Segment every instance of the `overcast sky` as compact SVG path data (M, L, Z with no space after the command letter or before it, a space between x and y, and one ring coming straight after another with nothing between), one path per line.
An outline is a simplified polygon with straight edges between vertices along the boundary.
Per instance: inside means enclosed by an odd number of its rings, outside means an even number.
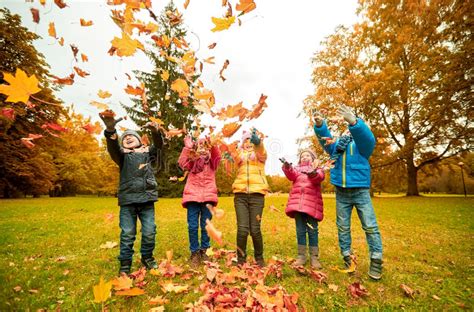
M213 27L211 16L221 17L225 10L220 6L221 0L191 0L186 11L183 7L184 0L174 0L175 4L183 14L185 24L188 30L188 40L199 58L215 57L216 65L206 65L201 81L215 93L217 108L242 101L247 108L256 103L261 93L267 95L268 107L261 117L246 124L231 139L239 139L242 131L254 126L268 136L265 142L269 156L266 166L267 174L281 174L280 156L295 162L298 146L296 140L308 131L308 120L302 117L298 118L304 98L315 89L311 83L311 57L320 48L320 42L334 31L338 25L353 25L357 19L356 13L357 0L304 0L292 1L270 0L256 0L257 9L241 17L242 27L235 24L228 30L214 33L210 31ZM57 95L68 105L73 105L77 112L90 116L96 122L99 110L88 104L92 99L105 102L120 115L125 114L118 103L130 103L130 99L123 89L130 82L125 75L135 69L152 71L151 64L140 50L135 56L122 58L109 56L110 41L121 32L110 18L110 8L105 1L66 1L69 6L61 10L50 0L46 0L46 7L41 6L37 0L32 3L19 0L3 0L1 5L22 16L23 23L32 31L42 36L35 44L38 50L44 54L53 74L62 77L69 75L75 65L91 73L87 78L76 77L74 85L64 87ZM74 44L89 57L89 62L74 61L69 44ZM55 22L58 37L64 37L65 43L63 48L47 32L49 22ZM231 62L224 75L227 79L224 83L217 74L226 58ZM96 96L98 89L108 90L114 96L104 101ZM32 7L40 9L40 24L33 23L30 11ZM157 15L168 1L153 1L153 8ZM79 18L93 21L94 25L90 27L80 27ZM213 42L217 43L216 49L210 50L206 47ZM122 126L135 127L129 121ZM235 6L236 0L230 2Z

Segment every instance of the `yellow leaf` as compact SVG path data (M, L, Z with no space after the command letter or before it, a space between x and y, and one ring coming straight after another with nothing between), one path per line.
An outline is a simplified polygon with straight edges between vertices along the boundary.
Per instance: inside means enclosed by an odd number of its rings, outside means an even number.
M95 101L91 101L90 104L95 107L99 109L100 110L105 110L109 109L108 105Z
M14 103L19 102L27 103L30 95L37 93L42 90L38 86L38 81L35 75L28 77L26 73L21 70L18 67L14 76L8 73L4 73L4 80L10 84L8 85L4 84L0 86L0 92L8 96L5 102L10 102Z
M48 33L51 37L56 38L56 32L54 22L50 22L49 24Z
M98 94L99 97L103 99L111 97L111 93L110 93L107 91L99 90L97 94Z
M179 97L184 98L182 97L187 97L189 94L189 88L187 83L183 78L182 80L181 78L174 81L171 86L171 89L179 94Z
M139 49L144 50L144 46L137 40L136 39L132 39L129 35L124 32L122 32L122 38L114 37L115 38L111 41L113 49L114 48L116 48L117 55L120 56L129 56L133 55L136 51L136 49Z
M94 302L99 303L105 302L111 295L112 282L110 281L105 283L103 279L103 277L101 277L98 285L93 286Z
M163 121L161 119L153 117L149 117L149 120L160 125L163 125Z
M118 277L111 281L112 285L114 286L114 290L126 290L131 289L133 285L133 281L127 276L125 275L121 275L123 276Z
M235 21L235 16L230 16L232 17L224 18L220 18L212 17L212 21L215 25L215 27L210 31L217 32L215 31L220 31L228 29Z
M167 252L166 250L166 255L168 263L169 262L171 262L173 254L173 250L168 250Z
M165 70L164 70L161 75L161 78L164 80L162 81L167 81L169 78L169 72Z
M180 293L185 292L188 290L189 286L187 285L176 285L171 281L167 281L169 282L163 282L160 284L162 288L163 292L167 293L170 292Z
M145 292L143 289L137 288L133 288L125 290L115 292L115 295L122 296L137 296L145 294Z

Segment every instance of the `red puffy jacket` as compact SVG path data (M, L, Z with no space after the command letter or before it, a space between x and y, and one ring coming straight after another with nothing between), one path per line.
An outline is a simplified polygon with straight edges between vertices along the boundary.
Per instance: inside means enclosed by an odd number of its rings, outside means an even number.
M184 147L177 162L181 168L189 172L183 194L182 203L184 208L188 202L198 202L202 203L207 202L217 205L218 199L218 194L215 179L215 174L221 159L219 147L215 146L211 148L210 154L210 160L204 167L203 171L197 173L193 173L190 171L194 165L194 161L190 156L191 149Z
M289 217L294 218L295 213L298 212L306 213L319 221L323 221L323 203L321 191L321 183L324 179L325 175L323 169L317 169L315 176L308 176L308 174L299 172L298 167L294 168L291 166L283 166L283 171L288 179L293 182L285 212Z

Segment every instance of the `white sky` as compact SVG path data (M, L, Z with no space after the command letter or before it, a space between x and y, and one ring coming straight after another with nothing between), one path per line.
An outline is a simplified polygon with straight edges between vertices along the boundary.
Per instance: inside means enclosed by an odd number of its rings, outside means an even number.
M256 103L261 93L267 95L268 107L259 119L244 124L232 139L239 139L242 131L254 126L268 136L265 143L269 156L266 166L267 174L281 174L280 156L295 163L298 146L296 140L308 131L308 119L296 117L301 111L304 98L313 92L311 81L311 57L320 47L319 43L332 33L338 25L353 25L357 20L356 12L357 0L296 0L292 1L272 0L256 0L257 9L241 17L242 27L235 24L228 30L214 33L210 31L214 26L211 21L211 16L221 17L225 11L220 0L191 0L186 11L183 7L184 0L174 0L175 4L183 15L188 31L188 40L199 58L215 57L216 65L205 64L204 74L200 77L206 87L214 91L217 108L242 101L247 108ZM76 111L97 120L99 110L88 104L92 100L106 103L120 115L125 114L119 103L130 103L130 99L123 89L128 84L137 85L137 81L129 81L124 73L132 74L132 69L149 71L153 68L141 50L132 57L109 56L110 41L121 32L110 17L111 6L105 5L106 1L66 1L69 6L61 10L50 0L46 0L46 6L42 7L37 0L32 3L21 0L5 0L1 5L22 16L23 25L44 38L36 41L35 46L46 58L51 67L51 73L60 77L68 76L76 66L91 73L86 79L76 76L74 85L64 87L57 95L67 105L73 104ZM89 57L89 63L75 62L69 44L75 44L80 51ZM63 48L47 33L49 21L55 23L57 36L66 39ZM228 79L223 83L217 74L227 58L231 63L223 75ZM40 10L40 24L33 23L30 10L33 6ZM104 101L96 96L98 89L108 90L114 95ZM168 1L153 1L154 12L158 15ZM93 21L94 25L90 27L80 27L79 18ZM206 46L217 41L217 47L210 51ZM132 122L124 122L122 126L133 127ZM234 9L238 0L232 0Z

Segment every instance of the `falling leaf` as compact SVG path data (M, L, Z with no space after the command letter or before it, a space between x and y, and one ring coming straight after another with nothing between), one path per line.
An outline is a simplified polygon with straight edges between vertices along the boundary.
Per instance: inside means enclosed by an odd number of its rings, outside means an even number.
M54 37L52 38L56 38L56 32L54 22L50 22L49 24L48 31L49 36Z
M235 16L230 16L232 17L224 18L220 18L212 17L211 19L215 26L211 31L214 32L225 30L229 28L235 21Z
M227 79L223 76L223 74L224 70L227 69L228 65L230 64L229 60L226 60L223 65L223 66L220 71L219 74L219 75L223 82L224 81Z
M401 284L400 287L404 292L404 294L408 297L412 298L413 300L414 296L414 290L412 289L408 286L404 284Z
M156 296L156 297L149 299L148 303L151 305L159 304L160 305L164 305L169 303L170 302L169 299L164 298L161 296Z
M208 48L209 49L214 49L216 47L217 43L213 43L209 45Z
M216 58L213 56L208 58L207 58L202 61L209 64L215 64L214 59Z
M132 39L129 35L124 32L122 32L122 38L114 37L115 38L111 41L112 47L116 49L117 50L115 50L118 56L130 56L134 54L135 54L136 50L139 49L144 50L144 46L137 40L136 39Z
M62 46L64 46L64 39L62 36L58 41L58 43Z
M101 244L100 247L102 249L110 249L114 248L118 246L118 243L116 242L108 241L104 244Z
M348 286L348 288L349 292L352 297L357 298L368 296L368 292L367 289L358 282L355 282Z
M165 70L163 70L163 71L160 76L162 76L160 77L164 80L162 81L168 81L169 77L169 72Z
M171 262L173 256L173 252L172 250L168 250L167 252L166 250L166 257L168 262Z
M54 0L54 3L61 9L65 8L67 5L62 1L64 0Z
M100 89L97 94L100 98L105 99L111 97L112 94L107 91L105 91Z
M108 108L109 108L107 104L105 104L95 101L91 101L90 104L91 105L99 109L100 110L108 110Z
M240 15L247 13L255 9L256 7L256 5L254 1L252 0L240 0L240 2L236 5L236 9L237 11L241 11L241 13Z
M184 9L188 9L187 8L190 2L190 0L185 0L184 7Z
M178 93L179 97L183 98L189 96L189 88L187 83L184 79L178 78L180 79L177 79L172 83L171 88L174 91Z
M45 6L46 2L46 0L40 0L40 4L44 6Z
M89 123L81 127L88 133L92 135L93 134L98 134L100 133L102 129L100 125L98 123L94 124Z
M4 73L4 80L10 84L8 85L4 84L0 85L0 92L8 96L5 101L14 103L19 102L27 103L30 96L42 90L38 86L38 81L35 75L28 77L26 73L20 69L18 67L14 76L8 73Z
M20 140L22 144L26 147L30 149L34 147L36 145L33 142L33 140L29 138L21 138Z
M246 116L248 119L253 119L257 118L263 113L264 109L268 106L266 102L267 96L266 96L263 94L261 94L261 95L257 104L256 104L252 107L252 111Z
M131 80L131 76L127 73L124 74L127 76L128 80Z
M81 58L83 62L88 62L88 58L87 55L86 55L82 53L81 54Z
M103 277L100 277L100 280L98 285L93 286L94 302L99 303L105 302L111 295L112 282L111 281L107 282L104 282Z
M205 228L209 236L214 240L220 245L222 245L223 242L222 237L222 232L218 231L214 226L209 220L210 219L206 219L206 224Z
M261 220L261 216L260 215L256 215L256 219L259 223Z
M231 137L241 126L242 125L236 122L232 122L232 123L225 124L221 132L222 132L222 135L227 138Z
M55 80L52 81L55 83L65 85L72 85L74 82L75 73L73 73L68 76L63 78L62 78L52 75L52 76Z
M141 87L133 87L129 85L124 89L126 93L132 95L141 96L144 92L144 84L141 84Z
M76 61L77 61L77 55L79 51L78 47L72 44L71 43L70 47L73 53L73 55Z
M79 76L84 78L85 77L89 75L91 75L87 72L86 72L79 68L75 66L73 67L76 72Z
M87 21L82 18L80 18L80 25L84 27L92 26L93 25L93 21Z
M15 116L15 114L14 109L10 108L2 108L1 112L0 114L6 118L10 120L14 120Z
M34 22L38 24L40 20L39 11L38 9L32 8L30 10L32 14L33 20Z

